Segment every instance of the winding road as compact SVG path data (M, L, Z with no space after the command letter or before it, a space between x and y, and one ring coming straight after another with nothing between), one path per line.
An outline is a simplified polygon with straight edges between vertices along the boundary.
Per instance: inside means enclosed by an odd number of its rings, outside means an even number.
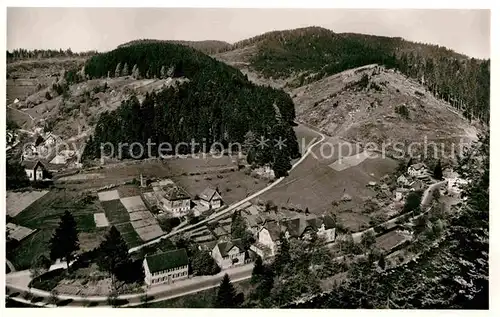
M245 203L261 195L274 187L282 182L285 177L281 177L266 187L259 191L235 203L224 209L213 214L207 218L193 225L187 226L159 237L141 245L129 249L129 253L135 252L147 246L152 245L159 242L163 239L168 238L180 233L190 230L228 213L234 210ZM320 139L311 144L299 160L293 164L291 170L292 170L302 163L308 156L312 151L313 147L319 144L325 140L325 135L317 131L314 131L320 135Z

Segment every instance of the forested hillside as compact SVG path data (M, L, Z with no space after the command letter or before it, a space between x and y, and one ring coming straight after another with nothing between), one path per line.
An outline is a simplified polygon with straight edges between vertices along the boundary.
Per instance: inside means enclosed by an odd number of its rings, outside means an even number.
M339 34L323 28L310 27L292 30L270 32L234 44L231 49L236 49L251 45L257 46L257 53L250 58L250 66L267 77L287 77L292 75L299 76L294 86L300 86L348 69L375 63L397 69L408 76L419 80L438 97L444 99L463 112L466 117L480 119L488 123L489 115L490 61L472 59L443 47L406 41L401 38L396 38L348 33Z
M97 51L78 52L74 52L70 49L65 50L59 49L61 50L42 50L34 49L36 50L19 49L15 49L11 52L7 51L6 53L7 58L7 62L11 62L20 60L35 59L49 58L62 57L84 57L91 56L97 54Z
M183 77L189 80L178 86L166 88L159 92L147 95L141 104L137 98L133 97L123 103L116 111L102 114L96 126L94 136L87 145L84 156L88 158L98 157L100 153L99 143L110 142L114 144L139 142L146 143L149 137L154 143L168 142L174 146L182 142L190 143L192 139L199 143L205 142L208 150L214 142L220 142L226 146L235 142L248 144L247 150L253 150L253 162L258 165L268 163L272 165L279 176L285 175L290 166L290 158L299 156L297 140L292 128L295 112L291 98L281 90L253 85L241 72L191 48L167 43L143 43L116 49L110 52L91 57L85 66L85 75L94 78L132 75L137 78L154 78ZM286 140L286 146L281 149L274 147L273 143L268 147L257 147L256 141L262 137L272 140L281 138Z
M194 48L206 54L212 54L229 49L232 45L228 43L223 41L212 40L196 41L167 40L143 39L135 40L119 45L118 48L132 45L150 43L165 43L178 44Z

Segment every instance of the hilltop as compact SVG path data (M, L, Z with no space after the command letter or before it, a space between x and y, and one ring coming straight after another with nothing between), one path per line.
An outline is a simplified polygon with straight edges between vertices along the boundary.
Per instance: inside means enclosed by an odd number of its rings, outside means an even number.
M191 47L202 52L206 54L212 54L229 49L231 46L231 44L223 41L212 40L194 41L169 40L144 39L138 39L140 40L135 40L119 45L118 48L125 47L138 44L155 43L164 43L177 44L186 46Z
M448 103L437 98L420 83L407 77L399 72L375 65L369 65L349 70L333 75L291 91L295 105L298 120L319 129L327 134L337 136L350 141L363 143L374 142L378 144L399 142L406 143L413 141L424 143L424 136L429 141L452 141L457 142L462 137L466 143L476 139L477 130L473 125Z

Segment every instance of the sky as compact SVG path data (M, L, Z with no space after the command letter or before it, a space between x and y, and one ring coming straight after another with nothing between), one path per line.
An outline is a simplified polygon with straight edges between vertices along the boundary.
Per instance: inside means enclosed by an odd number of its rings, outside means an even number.
M136 39L189 40L221 40L231 43L270 31L310 26L319 26L330 29L337 33L349 32L398 37L413 41L442 45L472 57L483 58L490 58L490 10L482 10L362 9L237 9L167 8L7 8L7 49L23 48L30 49L71 49L76 52L89 50L108 51L123 43Z

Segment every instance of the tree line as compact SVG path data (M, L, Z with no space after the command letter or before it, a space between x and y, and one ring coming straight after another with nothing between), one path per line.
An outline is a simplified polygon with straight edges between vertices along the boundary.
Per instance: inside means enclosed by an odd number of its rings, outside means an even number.
M97 54L97 51L93 50L82 52L74 52L69 48L65 50L59 49L60 50L50 49L39 49L31 50L25 49L19 48L21 49L15 49L11 51L6 51L7 57L7 61L11 62L19 60L48 58L61 57L86 57L91 56Z

